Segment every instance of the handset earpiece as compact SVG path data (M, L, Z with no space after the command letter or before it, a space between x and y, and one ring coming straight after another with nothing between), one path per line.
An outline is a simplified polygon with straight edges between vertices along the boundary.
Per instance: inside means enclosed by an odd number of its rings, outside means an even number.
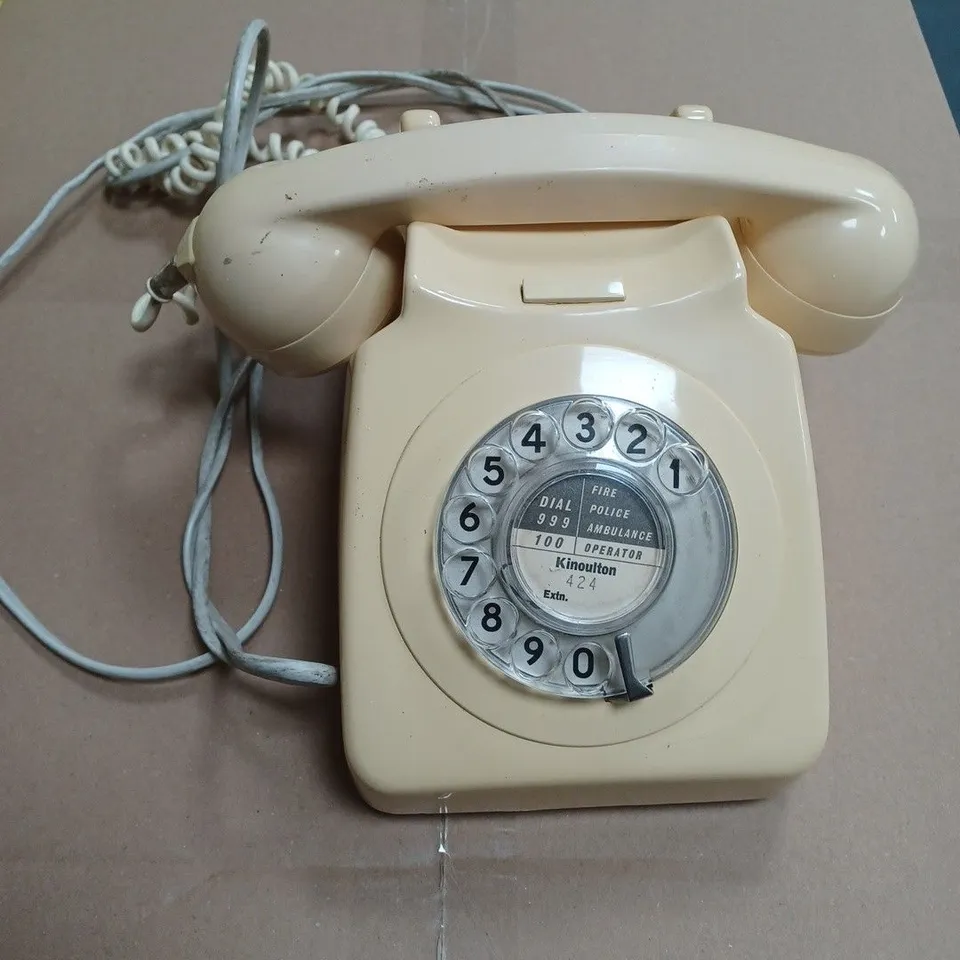
M737 232L746 269L751 307L788 331L801 353L838 353L857 346L867 339L899 304L904 286L914 266L918 251L918 224L913 204L903 188L885 171L875 168L884 183L883 201L870 206L868 195L860 198L866 205L860 207L836 201L782 211L778 214L739 218Z
M179 247L175 262L186 278L192 281L220 330L247 353L278 373L294 376L313 375L331 368L353 355L364 340L395 315L399 303L404 244L397 230L370 229L338 219L316 219L298 208L295 193L285 193L291 213L262 210L256 176L273 165L249 169L216 191L198 218L192 222Z

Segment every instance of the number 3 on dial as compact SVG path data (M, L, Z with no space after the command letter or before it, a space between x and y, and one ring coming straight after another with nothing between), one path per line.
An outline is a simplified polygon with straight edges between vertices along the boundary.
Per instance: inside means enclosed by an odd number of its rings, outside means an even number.
M606 405L596 400L587 398L573 402L567 409L562 418L562 427L567 440L576 448L590 450L597 448L606 443L612 428L612 417Z

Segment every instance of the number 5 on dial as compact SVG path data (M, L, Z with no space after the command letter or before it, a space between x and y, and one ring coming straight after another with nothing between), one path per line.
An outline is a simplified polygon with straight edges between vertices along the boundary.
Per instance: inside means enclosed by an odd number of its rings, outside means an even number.
M467 464L467 475L473 487L485 494L496 496L506 491L517 477L516 462L512 454L504 448L496 445L485 445L474 451Z

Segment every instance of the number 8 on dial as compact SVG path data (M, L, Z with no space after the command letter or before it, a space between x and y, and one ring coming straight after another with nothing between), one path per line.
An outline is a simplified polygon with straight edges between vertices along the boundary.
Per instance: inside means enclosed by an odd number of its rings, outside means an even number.
M477 601L471 609L466 622L471 635L480 643L486 646L496 646L508 641L514 634L519 618L517 610L510 601L502 597L494 597L486 596Z

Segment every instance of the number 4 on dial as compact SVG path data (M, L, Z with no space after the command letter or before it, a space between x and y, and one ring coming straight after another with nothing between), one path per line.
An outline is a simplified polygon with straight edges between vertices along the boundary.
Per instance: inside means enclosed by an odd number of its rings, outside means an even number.
M520 456L529 461L538 461L550 456L556 448L558 437L558 429L555 421L547 415L537 412L528 412L517 417L511 428L511 445Z

